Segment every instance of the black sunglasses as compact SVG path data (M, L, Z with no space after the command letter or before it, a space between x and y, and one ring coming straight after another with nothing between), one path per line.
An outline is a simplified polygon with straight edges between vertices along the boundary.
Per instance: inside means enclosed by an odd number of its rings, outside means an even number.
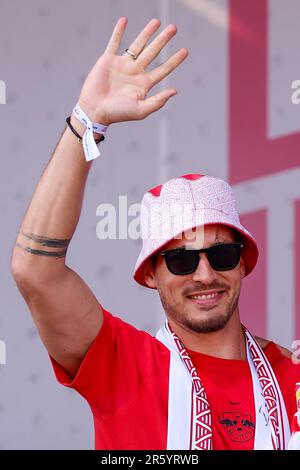
M225 271L233 269L237 266L240 260L241 251L243 247L243 243L223 243L202 249L192 249L180 248L163 251L157 254L164 257L167 267L172 274L177 275L185 275L193 273L197 269L200 259L200 253L207 253L207 258L212 268L217 271Z

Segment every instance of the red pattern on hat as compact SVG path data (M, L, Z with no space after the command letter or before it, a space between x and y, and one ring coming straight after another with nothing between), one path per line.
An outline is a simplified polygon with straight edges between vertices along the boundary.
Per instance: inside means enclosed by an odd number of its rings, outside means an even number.
M163 186L162 184L161 184L149 190L148 192L150 192L153 196L158 197L160 196L161 190ZM199 174L188 174L180 176L180 178L184 178L190 180L196 180L200 178L205 175Z

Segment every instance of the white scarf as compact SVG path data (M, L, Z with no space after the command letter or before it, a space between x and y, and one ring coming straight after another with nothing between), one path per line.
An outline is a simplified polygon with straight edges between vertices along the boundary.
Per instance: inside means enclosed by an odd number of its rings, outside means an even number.
M212 450L212 435L210 406L203 386L195 368L184 346L166 320L164 324L157 333L156 338L170 350L168 417L167 449L174 450ZM278 382L270 364L264 353L249 332L244 327L247 349L247 358L251 372L255 402L256 418L254 449L287 449L290 436L290 427L284 402Z

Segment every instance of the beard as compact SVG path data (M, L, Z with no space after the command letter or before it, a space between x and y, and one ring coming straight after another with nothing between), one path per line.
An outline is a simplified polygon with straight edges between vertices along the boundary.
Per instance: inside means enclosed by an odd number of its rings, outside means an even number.
M221 330L226 326L237 307L240 293L238 292L222 310L220 311L213 312L209 318L200 318L201 312L196 318L191 315L189 309L180 307L176 303L170 304L162 292L158 289L162 305L168 318L172 319L177 324L183 327L184 329L198 333L209 333Z

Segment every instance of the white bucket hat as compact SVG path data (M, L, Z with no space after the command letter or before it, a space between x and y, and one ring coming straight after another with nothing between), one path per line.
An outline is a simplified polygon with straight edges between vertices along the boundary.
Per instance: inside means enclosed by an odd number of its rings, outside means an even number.
M242 255L245 263L245 276L249 274L255 267L258 257L258 247L252 235L241 225L232 187L226 182L219 178L198 174L188 174L173 179L148 191L144 196L141 205L141 218L142 248L135 266L134 279L143 286L149 287L144 278L144 270L152 255L163 248L170 240L181 237L182 233L190 229L216 223L230 227L238 231L243 245Z

